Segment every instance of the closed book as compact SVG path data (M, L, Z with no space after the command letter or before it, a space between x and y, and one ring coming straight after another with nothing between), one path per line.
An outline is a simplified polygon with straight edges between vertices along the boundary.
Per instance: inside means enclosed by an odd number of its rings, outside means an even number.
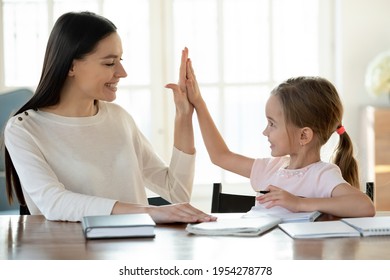
M203 235L221 235L244 236L257 236L275 227L280 223L280 219L275 217L267 217L245 218L241 218L242 214L233 216L229 213L230 214L221 214L217 215L218 219L212 222L204 222L196 224L188 224L186 228L187 232L194 234Z
M279 228L280 228L286 233L293 238L298 239L326 238L335 237L360 237L360 233L355 229L345 223L338 221L318 221L320 222L308 223L299 223L301 222L293 223L287 223L279 224Z
M116 238L145 237L154 237L155 235L154 229L156 224L152 219L149 214L143 213L139 213L135 214L106 215L96 216L84 216L81 222L84 234L87 239Z
M378 216L374 217L370 217L352 218L343 218L342 221L354 228L360 232L362 236L373 236L386 235L390 235L390 216Z

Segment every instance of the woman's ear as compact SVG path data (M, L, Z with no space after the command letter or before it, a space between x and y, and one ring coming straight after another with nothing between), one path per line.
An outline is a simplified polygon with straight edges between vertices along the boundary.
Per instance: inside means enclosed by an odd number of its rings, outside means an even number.
M302 146L307 144L311 142L313 138L314 134L313 130L312 129L308 127L305 127L301 129L300 140L300 145Z
M74 76L75 75L74 68L74 62L72 62L72 64L68 72L68 76Z

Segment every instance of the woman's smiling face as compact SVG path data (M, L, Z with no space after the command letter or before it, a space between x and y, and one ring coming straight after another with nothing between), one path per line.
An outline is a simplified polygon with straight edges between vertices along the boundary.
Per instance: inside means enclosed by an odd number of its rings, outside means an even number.
M122 45L121 40L118 34L114 32L100 41L93 52L89 54L82 59L74 60L71 70L69 71L68 80L73 91L79 95L79 97L95 100L112 101L116 98L117 85L120 79L126 77L127 74L123 67L121 62L122 52Z

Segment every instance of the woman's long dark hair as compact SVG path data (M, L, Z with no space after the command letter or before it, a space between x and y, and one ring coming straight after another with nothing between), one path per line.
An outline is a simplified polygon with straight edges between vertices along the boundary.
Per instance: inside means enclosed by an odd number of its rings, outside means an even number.
M61 91L67 78L68 73L75 59L82 59L88 54L93 52L99 42L103 39L116 31L116 26L106 18L90 12L72 12L61 15L56 22L52 30L48 41L40 80L35 93L32 98L15 113L15 115L30 109L37 109L59 104ZM21 206L26 205L19 178L6 147L5 148L5 159L6 187L8 200L11 204L14 200L14 192Z

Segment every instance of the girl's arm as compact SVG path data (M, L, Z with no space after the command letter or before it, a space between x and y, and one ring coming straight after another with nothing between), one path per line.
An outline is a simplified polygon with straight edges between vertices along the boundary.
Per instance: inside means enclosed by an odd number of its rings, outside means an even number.
M365 194L356 188L353 187L348 184L340 184L335 187L330 198L306 198L298 197L284 190L274 186L268 186L269 193L255 198L261 203L266 203L266 207L269 208L275 206L281 206L293 212L312 211L318 211L340 217L367 217L375 215L375 208L370 198Z
M204 142L209 155L212 162L224 169L249 178L254 160L254 159L237 154L230 151L218 130L201 95L195 75L193 70L191 61L188 58L187 67L187 90L188 98L195 108L199 124Z
M359 189L348 184L340 184L334 188L331 199L329 198L330 205L327 205L327 202L323 200L318 201L318 207L323 208L322 212L332 214L336 216L343 217L352 217L375 216L375 207L370 198L364 193L359 190Z

